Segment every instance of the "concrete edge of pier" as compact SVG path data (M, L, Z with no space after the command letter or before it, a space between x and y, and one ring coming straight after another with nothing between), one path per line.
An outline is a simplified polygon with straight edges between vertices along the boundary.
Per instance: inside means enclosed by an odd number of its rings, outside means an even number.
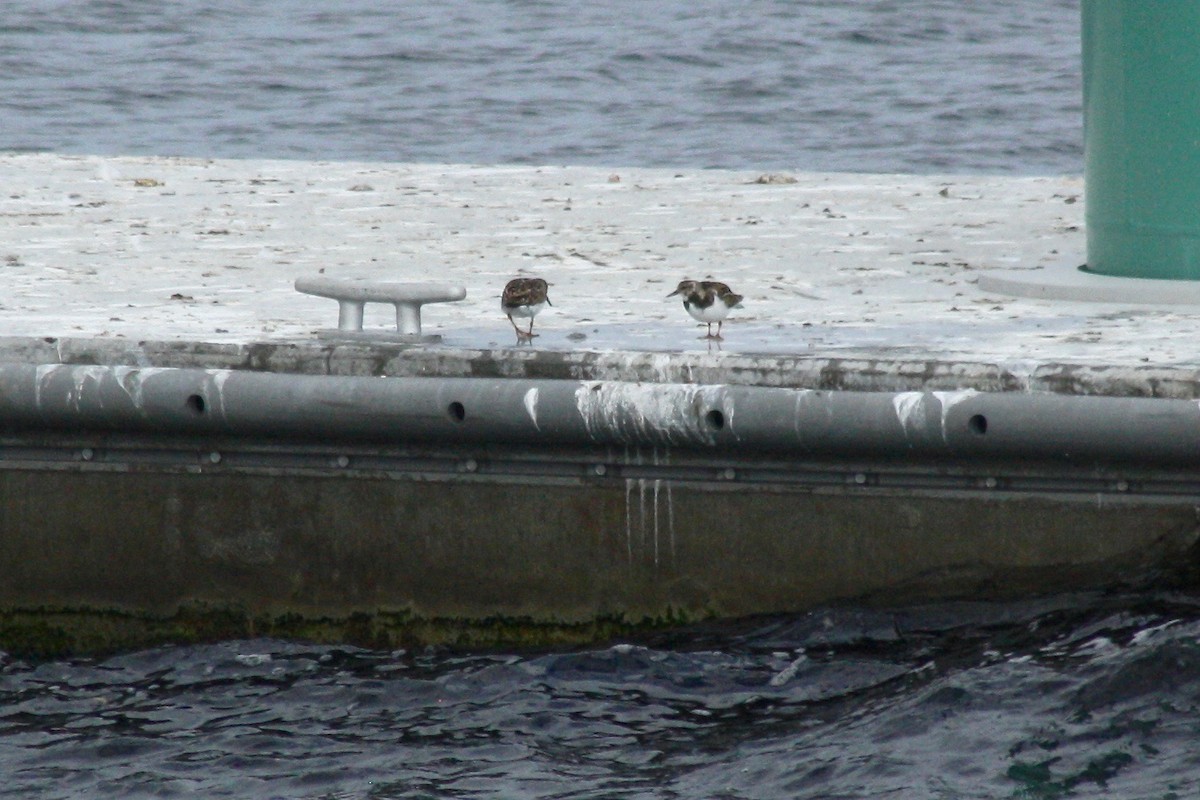
M267 340L240 343L88 337L8 337L0 337L0 363L248 370L301 375L404 377L505 378L560 380L602 380L653 383L715 384L785 388L879 392L976 390L982 392L1044 392L1064 395L1200 399L1200 369L1187 365L1077 363L932 359L882 349L833 355L727 354L631 351L559 351L513 348L469 349L386 343Z

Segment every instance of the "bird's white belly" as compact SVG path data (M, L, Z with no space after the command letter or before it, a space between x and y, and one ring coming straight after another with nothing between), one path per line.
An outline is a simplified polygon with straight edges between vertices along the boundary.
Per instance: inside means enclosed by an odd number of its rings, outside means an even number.
M702 322L709 323L722 321L728 316L730 309L724 302L718 300L708 307L701 307L695 304L686 304L686 308L689 314L695 319Z
M526 306L508 307L501 306L503 312L514 317L531 318L535 317L547 304L543 302Z

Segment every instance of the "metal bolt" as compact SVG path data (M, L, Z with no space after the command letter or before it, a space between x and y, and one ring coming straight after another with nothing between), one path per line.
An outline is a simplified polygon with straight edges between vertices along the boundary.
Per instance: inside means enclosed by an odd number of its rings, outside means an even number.
M208 458L211 463L216 464L221 462L223 456L218 452L214 451L209 454Z
M80 455L81 459L85 461L89 461L93 459L94 455L94 451L90 448L85 448L81 449Z
M348 457L344 455L339 455L336 460L337 467L343 468L348 467L350 461Z
M606 474L607 470L606 466L603 464L598 464L593 467L593 472L598 476L603 476Z
M867 482L867 478L866 474L862 473L857 473L854 477L854 482L859 485L863 485Z
M722 473L722 477L726 480L734 480L736 476L736 471L731 467L725 469Z
M987 477L984 481L984 486L989 489L993 489L997 487L998 483L997 479L993 477Z
M469 458L462 463L462 470L466 472L475 472L478 468L478 464L475 459Z

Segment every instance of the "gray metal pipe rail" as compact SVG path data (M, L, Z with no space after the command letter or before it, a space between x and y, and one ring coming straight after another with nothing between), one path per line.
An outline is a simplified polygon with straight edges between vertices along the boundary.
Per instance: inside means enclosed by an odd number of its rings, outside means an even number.
M743 454L756 452L804 455L856 455L877 457L1030 458L1078 461L1195 462L1200 451L1200 404L1187 400L1074 396L1036 393L934 392L836 392L739 386L516 379L335 377L223 370L0 364L0 428L114 431L388 442L425 441L456 443L508 442L533 445L662 446Z

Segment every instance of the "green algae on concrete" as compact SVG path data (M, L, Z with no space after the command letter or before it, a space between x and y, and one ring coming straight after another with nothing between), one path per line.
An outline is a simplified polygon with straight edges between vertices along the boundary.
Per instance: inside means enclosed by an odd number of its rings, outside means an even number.
M380 650L437 646L476 651L503 648L528 649L577 646L646 635L655 631L692 624L701 620L670 609L661 617L632 620L617 616L602 616L582 623L499 616L474 619L420 616L407 611L356 612L343 617L309 617L293 612L276 615L254 614L233 606L189 605L170 615L161 616L126 610L87 608L36 608L0 610L0 651L23 660L97 656L167 645L182 645L261 637Z

